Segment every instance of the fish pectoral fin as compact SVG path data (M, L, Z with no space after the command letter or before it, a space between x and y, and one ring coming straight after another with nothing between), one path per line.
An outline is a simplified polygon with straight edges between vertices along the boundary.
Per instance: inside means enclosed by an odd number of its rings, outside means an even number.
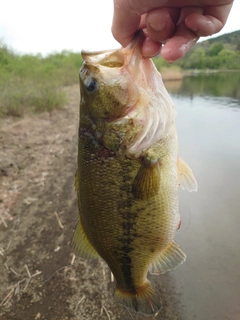
M134 198L139 199L147 200L152 197L156 195L158 193L160 186L160 165L158 159L154 161L153 160L149 160L146 158L144 158L141 166L133 182L132 189L132 193L134 197Z
M191 192L193 191L197 191L198 187L197 181L196 180L190 167L179 157L178 158L178 180L179 184L183 190L187 189L186 190Z
M174 269L180 264L184 262L186 260L186 256L177 243L173 240L172 241L172 242L168 244L168 245L159 255L156 259L155 259L150 267L149 272L152 274L162 274Z
M126 290L121 290L117 285L114 296L117 302L121 304L138 312L149 315L151 314L155 314L160 310L162 305L159 292L154 289L148 280L145 284L139 288L136 288L135 292L131 292Z
M73 235L72 242L72 246L73 250L76 255L81 257L85 259L95 259L100 257L89 241L82 226L81 221L78 221L76 228Z

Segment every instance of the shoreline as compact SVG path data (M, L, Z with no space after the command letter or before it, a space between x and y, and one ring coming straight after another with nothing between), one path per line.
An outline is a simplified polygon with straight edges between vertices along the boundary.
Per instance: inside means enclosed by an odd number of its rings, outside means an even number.
M201 74L209 75L223 72L226 73L236 72L240 72L240 70L238 70L232 69L234 70L228 69L205 69L203 70L199 69L185 70L181 70L181 69L177 67L173 67L167 68L169 67L165 67L160 70L160 71L163 81L179 81L183 79L184 77L193 76L197 76Z

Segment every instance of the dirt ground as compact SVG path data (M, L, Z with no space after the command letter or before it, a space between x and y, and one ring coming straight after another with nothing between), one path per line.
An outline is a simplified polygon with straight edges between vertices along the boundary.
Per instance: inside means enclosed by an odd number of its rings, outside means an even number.
M23 319L57 320L120 319L128 320L133 319L182 319L177 308L168 293L174 285L168 275L162 276L158 283L159 289L163 294L163 307L159 315L154 318L136 314L117 304L112 298L114 286L109 269L103 261L84 261L74 256L71 249L70 242L77 218L77 201L74 186L74 176L76 168L79 89L77 85L66 89L70 101L63 109L36 115L27 115L23 118L9 118L0 120L0 320Z

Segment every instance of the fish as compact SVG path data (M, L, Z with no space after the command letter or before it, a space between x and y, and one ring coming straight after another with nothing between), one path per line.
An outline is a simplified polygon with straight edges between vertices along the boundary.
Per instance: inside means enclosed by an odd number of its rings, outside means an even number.
M77 192L79 213L78 220L72 239L72 246L76 255L86 259L102 258L106 262L114 276L116 285L114 296L117 302L137 312L149 315L157 313L162 307L161 296L148 279L148 273L162 274L174 269L185 261L186 256L174 239L175 234L180 225L178 194L179 185L189 191L197 191L197 182L189 166L179 157L177 135L175 122L176 112L173 102L164 85L161 76L151 59L142 56L141 51L144 35L139 31L128 46L124 48L95 52L82 51L83 63L79 73L80 85L80 107L78 149L78 167L75 178L75 187Z

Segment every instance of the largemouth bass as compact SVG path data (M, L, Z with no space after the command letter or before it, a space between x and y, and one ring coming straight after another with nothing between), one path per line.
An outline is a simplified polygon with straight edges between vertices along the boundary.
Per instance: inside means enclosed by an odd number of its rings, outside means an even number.
M134 310L146 314L155 314L161 307L161 300L159 294L152 286L147 277L148 272L155 274L161 274L173 269L186 260L185 254L173 239L180 224L178 201L178 185L190 191L197 190L197 184L191 170L185 162L179 158L177 136L175 124L175 109L172 101L163 84L160 74L155 67L151 59L142 57L141 50L143 35L140 31L127 47L116 50L91 53L82 51L83 63L80 72L80 89L81 93L80 110L78 167L75 183L78 195L79 219L72 241L75 254L88 259L101 257L106 261L116 280L115 297L117 301Z

